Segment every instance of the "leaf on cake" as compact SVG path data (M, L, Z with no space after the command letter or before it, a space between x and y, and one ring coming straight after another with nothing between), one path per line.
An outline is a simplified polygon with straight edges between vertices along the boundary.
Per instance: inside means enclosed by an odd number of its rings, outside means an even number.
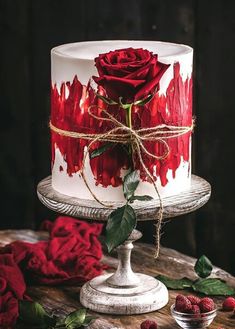
M153 94L149 94L145 99L140 99L142 100L135 101L133 105L139 106L143 106L150 102L154 96L155 94L154 92Z
M143 195L141 196L135 195L130 198L130 202L132 202L136 200L141 201L149 201L153 199L154 198L148 195Z
M139 172L136 170L131 172L124 177L123 185L123 189L124 195L126 199L126 200L130 200L134 195L135 191L138 186L140 181Z
M90 159L93 159L99 156L111 148L114 147L115 144L110 142L108 143L107 143L98 148L94 149L91 153L90 155Z
M97 98L101 99L103 102L109 105L117 105L118 103L109 98L104 96L97 93L97 95L96 93Z

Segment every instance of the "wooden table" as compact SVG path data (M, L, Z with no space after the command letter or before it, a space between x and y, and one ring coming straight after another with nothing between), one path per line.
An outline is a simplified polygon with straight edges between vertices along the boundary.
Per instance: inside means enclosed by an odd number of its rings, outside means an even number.
M133 270L154 276L158 274L162 274L177 278L186 276L192 279L196 278L193 270L195 259L171 249L161 247L160 256L156 262L152 257L154 248L150 245L140 243L136 243L132 256L132 260ZM130 316L113 316L101 314L96 314L99 318L89 327L92 329L99 329L124 328L135 329L140 328L140 323L146 319L155 319L159 325L159 329L174 329L179 328L170 314L170 307L173 303L175 298L179 291L169 290L170 299L168 305L162 309L158 311L146 314ZM48 310L54 310L56 315L64 315L75 310L81 306L79 302L79 287L58 287L38 286L36 287L28 287L27 292L34 300L39 302L45 306ZM47 233L43 232L37 232L25 230L19 231L0 231L0 244L4 245L15 240L22 240L32 242L47 238ZM233 318L231 312L223 312L219 309L218 314L216 318L209 329L217 329L222 326L225 329L235 329L235 317ZM231 286L235 287L235 277L226 272L221 269L215 267L211 276L221 278L227 281ZM117 261L115 253L111 256L107 255L103 256L103 261L113 267L117 266ZM224 297L219 297L214 299L220 309Z

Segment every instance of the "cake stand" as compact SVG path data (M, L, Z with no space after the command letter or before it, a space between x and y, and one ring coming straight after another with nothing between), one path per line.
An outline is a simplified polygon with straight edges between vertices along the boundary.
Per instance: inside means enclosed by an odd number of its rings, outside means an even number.
M143 274L132 272L130 259L134 241L140 239L142 235L139 231L133 230L127 241L117 248L119 262L117 270L114 274L105 274L97 277L88 282L81 288L80 297L81 304L85 307L97 312L113 314L138 314L150 312L161 308L167 304L168 300L168 293L167 289L161 282L150 276ZM38 196L41 202L50 209L57 212L75 217L100 221L106 221L112 209L106 208L95 201L89 200L85 200L64 195L54 190L51 183L51 177L47 177L38 184L37 190ZM211 188L209 183L198 176L192 175L192 181L189 189L174 196L168 197L162 199L164 207L163 212L163 218L171 218L194 211L204 205L210 199ZM153 220L159 207L159 200L152 200L145 202L136 202L132 205L135 209L138 221ZM113 202L114 208L122 206L122 202Z

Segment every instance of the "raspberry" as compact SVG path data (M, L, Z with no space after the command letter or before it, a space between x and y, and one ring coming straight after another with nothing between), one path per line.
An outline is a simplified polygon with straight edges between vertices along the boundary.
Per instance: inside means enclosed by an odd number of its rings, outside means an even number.
M198 305L192 305L190 312L192 314L200 314L200 309Z
M187 297L193 306L194 305L199 305L199 304L201 300L199 297L191 295L187 296Z
M176 299L175 306L176 311L184 313L186 313L190 312L190 311L192 307L191 303L186 296L182 295L177 295Z
M156 322L152 320L146 320L142 322L140 326L141 329L157 329L157 327L158 327Z
M202 313L206 313L211 311L214 310L215 306L214 302L211 298L205 297L206 298L202 298L199 304L200 309Z
M233 311L235 308L235 298L231 297L229 297L225 299L222 305L224 311Z

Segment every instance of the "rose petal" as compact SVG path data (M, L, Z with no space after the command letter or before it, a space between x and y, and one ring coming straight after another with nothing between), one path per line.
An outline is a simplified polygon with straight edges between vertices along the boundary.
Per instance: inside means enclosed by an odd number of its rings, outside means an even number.
M140 86L146 81L144 80L134 80L104 75L106 76L100 77L102 78L93 77L94 81L99 85L103 86L107 93L109 97L113 100L118 102L119 101L119 97L122 97L124 102L128 102L127 101L132 99L135 93L136 87Z
M136 71L129 74L124 78L126 79L130 79L128 80L134 79L132 80L138 79L136 80L142 79L145 83L146 75L147 77L149 72L150 66L149 62L148 64L143 67L142 67L138 70L136 70Z
M105 74L113 75L115 71L115 76L124 76L124 73L133 72L138 68L146 64L151 58L152 53L146 50L140 49L126 48L128 49L122 49L110 52L106 54L100 54L99 57L95 58L95 64L97 68L99 75L102 76ZM128 56L124 56L124 54L128 54Z
M142 99L148 95L152 93L157 90L158 90L159 86L159 82L162 76L170 65L165 64L158 62L158 72L156 76L150 81L143 86L137 93L134 98L135 101Z

